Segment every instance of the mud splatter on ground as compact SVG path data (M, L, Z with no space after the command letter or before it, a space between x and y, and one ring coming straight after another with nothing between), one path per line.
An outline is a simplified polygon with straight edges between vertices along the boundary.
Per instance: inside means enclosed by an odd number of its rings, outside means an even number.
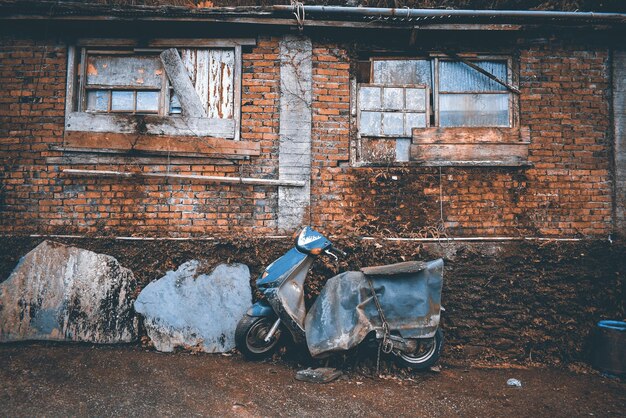
M624 416L626 412L626 384L591 373L581 374L547 368L497 369L476 368L464 363L445 363L440 373L416 373L404 378L383 374L381 378L350 371L337 381L324 385L299 382L294 379L297 367L283 362L249 363L237 355L228 357L218 355L166 354L147 352L136 347L34 344L0 346L0 403L3 413L12 416L316 416L503 416L508 417L531 416ZM508 388L505 381L512 377L522 380L523 388Z

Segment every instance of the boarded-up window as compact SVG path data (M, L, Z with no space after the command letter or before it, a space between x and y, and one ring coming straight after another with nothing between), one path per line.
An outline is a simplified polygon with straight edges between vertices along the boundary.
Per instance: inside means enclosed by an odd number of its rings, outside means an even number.
M209 118L232 119L234 112L234 69L235 61L234 50L230 49L179 49L181 57L197 93L204 106ZM173 91L169 94L171 98L169 110L170 114L176 114L181 112L178 99Z
M121 113L175 115L183 113L179 100L169 82L158 54L138 54L114 52L108 53L104 52L92 53L85 51L86 71L84 77L83 103L82 107L83 111L95 113ZM208 118L225 119L234 119L235 56L234 49L226 48L206 48L202 49L180 48L179 52L190 79L205 109Z
M428 87L416 85L396 85L360 84L359 89L358 101L359 115L359 132L361 136L384 137L410 137L413 127L428 127L427 112Z

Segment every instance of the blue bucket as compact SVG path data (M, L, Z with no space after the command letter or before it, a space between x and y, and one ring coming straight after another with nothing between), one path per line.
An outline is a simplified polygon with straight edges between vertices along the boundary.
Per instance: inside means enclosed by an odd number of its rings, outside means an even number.
M595 368L601 371L609 374L621 376L626 375L626 322L614 320L604 320L598 322L593 332L592 345L592 363Z

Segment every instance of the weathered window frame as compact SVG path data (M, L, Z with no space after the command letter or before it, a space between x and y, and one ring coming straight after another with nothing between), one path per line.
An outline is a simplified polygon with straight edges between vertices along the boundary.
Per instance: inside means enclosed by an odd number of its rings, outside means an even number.
M68 48L68 59L65 122L66 135L79 132L179 136L192 137L209 137L239 141L240 137L241 108L242 58L242 45L256 45L255 39L156 39L140 44L137 40L125 39L79 39L75 45ZM138 52L148 52L157 53L169 48L234 48L234 99L233 119L225 119L183 116L179 115L165 115L161 110L158 114L143 114L139 115L129 114L92 113L81 111L84 107L78 102L84 89L85 74L78 74L78 56L84 59L87 48L132 50ZM165 98L161 97L162 102L165 106ZM85 71L85 64L80 67Z
M425 56L374 56L369 58L370 64L370 82L374 81L374 61L400 61L431 60L434 64L432 70L432 86L429 86L432 96L433 102L430 111L434 119L434 123L428 125L431 127L440 127L439 119L439 98L440 94L439 89L439 65L440 61L456 61L455 59L445 54L435 53ZM514 65L514 61L511 54L502 55L475 53L464 53L457 56L468 61L499 61L506 62L507 72L507 76L506 83L513 85L518 85L518 72ZM509 92L509 126L505 127L492 127L495 128L517 128L519 125L519 100L517 95ZM470 127L441 127L443 129L462 129ZM491 128L492 126L478 126L474 128Z
M404 136L390 137L369 137L360 135L358 93L360 84L366 84L364 78L359 84L354 78L352 88L354 100L350 109L356 131L356 140L351 148L351 161L357 166L377 165L394 163L424 166L528 166L528 150L530 142L530 130L526 127L520 126L519 97L519 68L514 54L465 53L459 54L431 53L426 55L406 56L373 56L369 58L369 82L377 81L374 75L374 61L431 60L431 78L427 87L432 87L429 99L433 101L430 107L432 119L429 127L415 127L410 138ZM501 78L501 83L507 90L499 90L497 94L508 94L509 126L440 126L439 83L441 61L498 61L506 63L506 80Z

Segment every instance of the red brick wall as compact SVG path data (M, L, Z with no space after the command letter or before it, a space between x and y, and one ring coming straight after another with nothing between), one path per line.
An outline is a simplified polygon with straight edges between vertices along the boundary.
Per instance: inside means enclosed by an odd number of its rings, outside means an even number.
M351 168L349 164L350 134L349 97L350 61L348 51L340 45L313 42L313 121L311 210L314 224L329 232L352 227L364 234L382 232L387 235L434 235L440 219L440 192L443 199L443 219L450 236L500 236L523 235L564 236L578 235L603 236L611 231L611 187L609 175L608 51L593 46L574 46L557 41L541 46L520 46L521 125L530 127L531 140L530 155L531 168L442 168L441 173L435 168ZM69 177L60 173L71 165L46 164L46 158L63 156L59 151L49 151L48 144L62 145L63 137L66 55L65 46L52 42L0 39L0 152L3 168L0 192L0 234L46 233L183 236L222 233L253 232L261 235L276 233L277 187L188 183ZM172 172L278 178L279 71L278 38L260 38L256 47L243 52L242 139L261 142L262 156L249 161L227 165L171 165ZM70 166L74 168L116 170L167 170L167 166L148 166L140 164L95 164Z
M64 165L46 164L46 157L63 156L61 152L48 150L48 145L61 145L63 141L64 105L66 78L66 47L54 43L4 39L0 43L0 112L3 122L0 128L0 150L4 167L2 186L0 190L0 232L13 234L44 233L111 235L158 235L181 236L254 231L260 234L273 233L276 223L277 191L274 186L253 186L218 184L197 184L112 178L90 178L70 177L61 173L64 168L133 171L168 171L167 165L146 165L141 163ZM260 38L256 47L244 51L242 90L242 139L261 142L262 156L248 161L227 164L171 165L170 172L210 175L236 175L277 178L279 64L277 52L278 38ZM31 97L37 97L37 103L29 103Z
M575 236L602 236L611 232L611 186L609 172L610 150L609 84L608 51L600 48L575 46L554 42L543 46L521 47L519 52L521 126L529 126L531 135L530 157L531 168L476 167L472 168L406 168L352 168L338 162L348 159L348 110L344 103L349 74L347 53L336 46L315 49L314 66L314 93L317 100L314 104L314 158L313 189L315 222L335 231L348 224L364 234L439 236L444 233L439 227L443 218L447 234L454 236ZM332 96L325 95L330 84L334 90Z

